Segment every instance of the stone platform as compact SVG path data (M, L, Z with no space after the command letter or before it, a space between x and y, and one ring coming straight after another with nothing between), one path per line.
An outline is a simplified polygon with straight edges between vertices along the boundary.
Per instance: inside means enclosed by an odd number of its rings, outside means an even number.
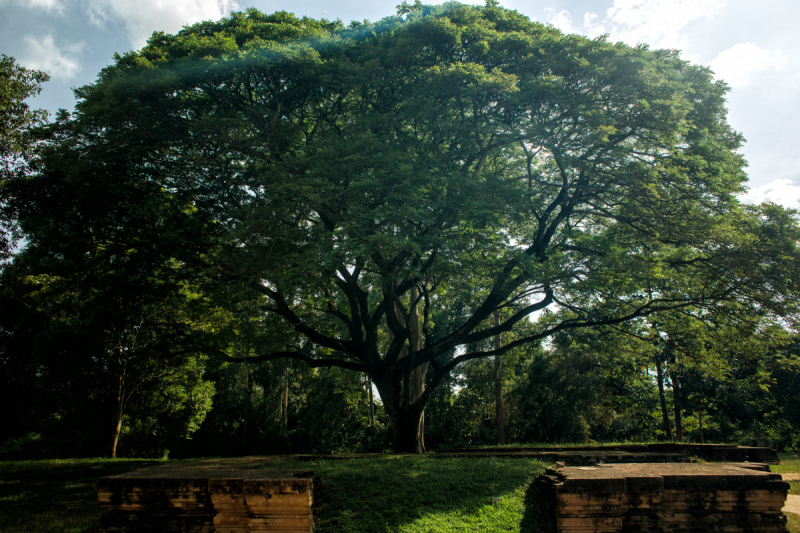
M120 475L100 478L95 485L102 510L101 533L133 532L150 533L162 532L273 533L313 533L313 516L321 501L322 493L319 477L309 470L277 470L222 467L212 464L208 466L166 466L143 469Z
M789 487L779 474L771 474L765 464L742 463L738 464L621 464L578 467L549 468L535 480L538 495L546 500L552 530L561 533L662 532L666 533L741 532L786 533L785 518L781 512Z
M676 457L696 457L707 461L722 462L747 462L774 464L779 464L779 458L775 450L762 447L747 447L723 444L673 443L653 443L651 444L629 444L590 446L509 447L468 447L437 451L437 454L448 456L468 454L494 455L515 455L526 454L556 461L564 461L573 465L590 463L593 456L597 458L597 462L684 462ZM602 456L613 456L618 459L604 460ZM575 457L571 461L570 456Z
M606 464L639 463L691 463L690 457L679 453L633 452L614 450L593 450L551 451L504 449L500 448L492 450L484 450L436 453L434 457L444 458L449 457L518 457L538 459L548 462L563 462L572 466Z

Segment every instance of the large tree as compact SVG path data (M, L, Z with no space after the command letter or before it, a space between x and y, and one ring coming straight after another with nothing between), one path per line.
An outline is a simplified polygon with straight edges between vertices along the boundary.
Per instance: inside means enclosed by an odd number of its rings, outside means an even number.
M234 360L295 358L315 367L334 366L369 374L393 423L396 451L422 451L422 413L435 388L465 361L499 354L568 328L618 323L656 311L689 305L707 305L757 288L736 257L747 238L735 229L751 220L734 198L745 186L740 136L726 124L725 83L715 82L710 71L680 59L676 52L567 35L489 2L486 7L404 5L398 15L373 24L329 22L253 10L189 27L174 35L156 33L142 50L121 56L91 85L78 89L77 116L61 124L61 141L81 149L92 174L152 184L207 222L218 244L207 249L207 279L243 313L261 317L265 328L282 321L295 332L278 351L253 341L253 356ZM528 326L529 317L553 304L572 310L564 319ZM508 340L494 348L491 338L508 332ZM62 165L63 179L81 180Z

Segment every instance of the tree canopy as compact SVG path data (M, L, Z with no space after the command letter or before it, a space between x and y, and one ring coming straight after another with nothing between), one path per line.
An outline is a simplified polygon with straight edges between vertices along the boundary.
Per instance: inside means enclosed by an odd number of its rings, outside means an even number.
M47 118L47 112L43 110L31 110L24 100L40 93L42 84L50 78L45 72L26 69L17 64L13 58L0 53L0 260L6 260L10 255L16 235L16 221L17 217L8 204L7 183L27 170L27 160L30 155L31 141L28 131L30 127L41 124Z
M763 309L796 316L796 299L769 296L796 294L797 271L787 276L781 265L797 260L796 221L783 210L744 209L734 197L746 187L741 137L726 123L725 86L708 69L682 60L676 52L568 35L489 2L486 7L404 5L399 15L374 23L340 23L251 10L186 28L174 36L156 32L142 50L117 57L94 84L79 88L76 116L63 116L51 129L52 149L43 154L40 181L86 187L94 182L160 198L175 224L129 235L127 220L139 220L123 201L114 218L88 204L78 210L87 243L97 231L121 237L110 242L190 269L218 301L255 328L246 357L226 355L234 361L296 358L314 367L334 366L369 374L378 389L394 429L395 450L422 450L421 416L436 387L462 362L503 353L571 328L617 324L655 312L691 306L707 307L736 298ZM20 219L32 235L44 230L33 199ZM530 324L547 307L569 310ZM510 339L495 349L490 339L501 332Z

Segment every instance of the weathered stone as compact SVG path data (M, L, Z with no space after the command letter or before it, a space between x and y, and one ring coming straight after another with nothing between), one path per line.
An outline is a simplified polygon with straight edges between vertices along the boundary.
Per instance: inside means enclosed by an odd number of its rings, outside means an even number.
M103 511L101 523L103 533L146 532L185 532L254 533L258 532L305 533L313 532L313 516L321 501L322 494L320 480L312 471L304 470L283 471L194 465L189 467L156 467L99 479L96 486L99 501Z
M551 503L551 526L559 533L584 532L642 532L646 531L681 532L747 532L751 531L785 533L785 518L781 512L789 486L779 475L770 473L766 464L617 464L592 467L550 468L536 480L540 494Z
M654 462L687 462L689 457L697 457L706 461L725 462L742 462L746 461L758 463L779 464L779 458L775 449L755 447L745 447L721 444L665 443L646 444L614 445L609 446L525 447L518 448L496 447L467 447L454 450L442 450L436 453L446 456L461 454L500 455L504 456L517 455L526 455L544 458L554 461L564 461L571 465L607 463Z

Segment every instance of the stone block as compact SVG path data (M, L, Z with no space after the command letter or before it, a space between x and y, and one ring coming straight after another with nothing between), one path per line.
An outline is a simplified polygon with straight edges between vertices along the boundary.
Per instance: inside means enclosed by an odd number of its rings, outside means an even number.
M671 464L620 464L579 467L550 468L536 480L543 498L554 503L550 508L552 529L560 533L594 532L598 533L658 531L674 533L720 532L741 533L753 531L785 533L785 518L781 512L789 486L779 475L770 473L766 464L701 464L675 463Z
M312 471L304 470L280 471L254 468L186 467L167 466L151 468L99 479L96 484L98 500L103 510L101 518L101 533L155 532L220 533L313 533L315 511L319 509L322 497L321 481Z

